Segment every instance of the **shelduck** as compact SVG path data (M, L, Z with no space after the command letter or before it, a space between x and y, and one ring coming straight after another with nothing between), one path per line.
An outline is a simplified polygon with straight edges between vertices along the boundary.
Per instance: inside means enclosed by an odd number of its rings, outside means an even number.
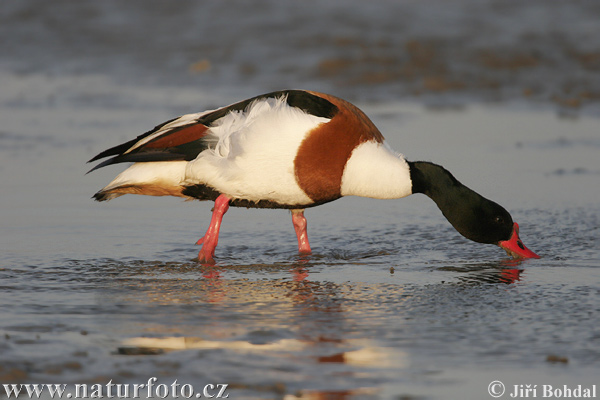
M419 192L431 198L455 229L465 237L476 242L498 245L514 258L540 258L524 246L518 235L519 227L503 207L485 198L463 185L443 167L429 162L409 161L388 146L379 130L363 112L351 103L327 94L301 90L284 90L260 95L219 109L181 116L164 123L130 141L101 152L89 162L111 156L91 170L124 161L134 163L92 197L98 201L106 201L125 194L161 196L167 195L215 202L211 221L205 236L196 243L203 245L197 258L203 263L213 263L222 219L229 207L281 208L290 210L300 253L311 254L304 209L349 196L359 196L381 199L397 199Z

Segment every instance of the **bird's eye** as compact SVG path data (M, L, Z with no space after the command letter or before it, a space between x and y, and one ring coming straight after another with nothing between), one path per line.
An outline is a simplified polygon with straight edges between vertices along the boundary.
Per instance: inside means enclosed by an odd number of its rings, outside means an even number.
M499 224L503 224L504 222L504 218L501 216L496 216L495 218L495 222Z

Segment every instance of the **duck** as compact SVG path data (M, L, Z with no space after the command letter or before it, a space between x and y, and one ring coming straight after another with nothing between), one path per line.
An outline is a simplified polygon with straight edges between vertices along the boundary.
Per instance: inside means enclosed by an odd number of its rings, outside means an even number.
M203 245L197 255L201 263L213 264L223 217L230 207L289 209L300 254L307 255L312 252L308 237L305 209L321 205L346 196L357 196L379 199L398 199L414 194L423 194L433 200L449 223L463 236L475 242L498 245L515 259L540 258L525 246L519 236L519 227L506 209L465 186L443 167L428 161L410 161L390 147L382 134L364 112L350 102L328 94L307 90L277 90L216 109L184 115L165 122L131 140L101 152L88 162L105 159L88 172L117 163L133 163L93 196L96 201L107 201L126 194L179 197L215 202L207 232L196 244Z

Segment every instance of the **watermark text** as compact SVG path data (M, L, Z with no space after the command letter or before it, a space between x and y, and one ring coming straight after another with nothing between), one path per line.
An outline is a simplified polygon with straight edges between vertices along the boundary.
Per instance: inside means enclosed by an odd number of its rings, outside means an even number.
M225 399L230 396L227 392L228 384L221 383L217 384L206 384L197 390L192 384L181 384L176 380L170 384L158 383L157 377L150 377L146 383L137 384L123 383L113 383L111 379L107 384L2 384L3 393L8 399L26 396L31 399L104 399L149 399L153 398L164 399ZM0 390L0 397L2 397L2 390Z
M493 398L531 399L535 398L558 399L576 399L580 398L589 399L597 399L597 385L580 385L534 384L527 384L505 385L502 381L494 380L488 386L488 394Z

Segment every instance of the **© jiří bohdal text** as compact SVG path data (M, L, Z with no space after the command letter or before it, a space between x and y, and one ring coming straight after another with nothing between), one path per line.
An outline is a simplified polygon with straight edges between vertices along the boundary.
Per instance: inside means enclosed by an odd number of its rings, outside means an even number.
M511 398L582 398L597 398L596 384L587 386L581 385L556 385L544 384L542 385L520 384L513 386L513 390L510 394Z

